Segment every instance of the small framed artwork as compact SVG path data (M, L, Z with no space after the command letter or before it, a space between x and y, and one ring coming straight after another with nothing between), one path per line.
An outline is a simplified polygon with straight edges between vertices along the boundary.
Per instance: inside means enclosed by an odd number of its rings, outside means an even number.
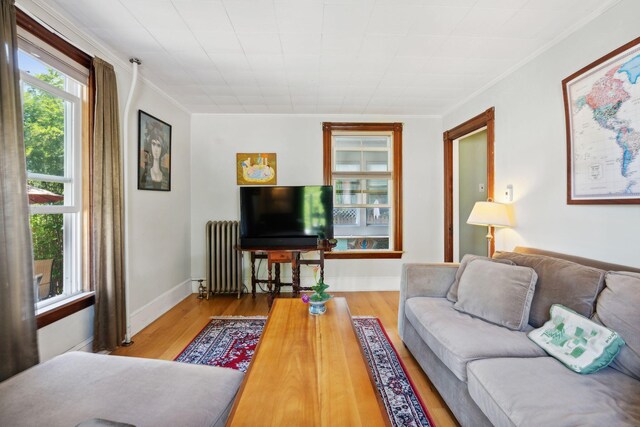
M236 153L237 185L277 185L277 170L276 153Z
M138 119L139 119L138 150L139 154L138 161L138 189L142 190L171 191L171 125L139 109Z
M567 147L567 204L640 204L640 38L637 38L583 68L562 81L565 107Z

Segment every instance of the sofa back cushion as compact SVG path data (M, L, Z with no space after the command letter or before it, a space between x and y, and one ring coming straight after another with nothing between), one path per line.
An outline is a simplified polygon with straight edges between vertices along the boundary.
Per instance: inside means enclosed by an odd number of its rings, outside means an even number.
M458 289L460 280L466 268L471 261L476 260L482 260L511 265L515 265L516 264L507 259L496 260L483 256L470 254L466 254L462 259L458 268L456 272L455 279L448 292L446 298L450 301L455 303L458 299Z
M549 318L549 312L552 304L561 304L586 317L591 317L595 310L595 301L604 284L605 271L598 269L581 265L574 262L542 255L521 254L512 252L495 252L494 259L507 259L513 261L516 265L530 267L536 271L538 279L530 310L529 324L535 327L541 327Z
M594 320L598 320L606 327L617 331L627 344L610 366L639 380L640 380L640 274L628 272L608 272L605 279L606 285L598 298Z
M506 328L518 331L527 327L531 302L534 293L537 277L533 268L508 265L484 260L477 259L470 262L461 276L458 291L458 300L454 305L454 309L458 310Z

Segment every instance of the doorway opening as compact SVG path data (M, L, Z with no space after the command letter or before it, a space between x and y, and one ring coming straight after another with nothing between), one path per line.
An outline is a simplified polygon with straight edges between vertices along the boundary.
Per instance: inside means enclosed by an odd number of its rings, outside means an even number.
M466 223L476 202L487 200L487 136L486 127L459 138L453 142L453 177L454 181L453 190L453 248L454 252L453 259L457 263L464 255L469 254L488 256L488 251L486 237L486 228Z
M471 242L476 240L475 233L481 233L484 237L484 230L476 226L468 226L466 222L465 211L471 209L476 200L494 199L494 133L495 129L494 108L492 107L482 113L443 133L444 147L444 196L445 200L444 225L444 262L453 262L466 253L472 253L476 250ZM492 256L494 249L493 238L487 255ZM485 186L481 189L482 179L481 174L486 174ZM461 195L466 200L460 201ZM463 147L462 153L459 147Z

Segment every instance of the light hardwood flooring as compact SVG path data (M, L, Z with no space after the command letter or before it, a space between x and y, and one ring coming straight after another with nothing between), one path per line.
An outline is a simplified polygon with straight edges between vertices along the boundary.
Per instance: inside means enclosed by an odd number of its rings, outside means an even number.
M134 344L128 347L120 347L111 354L170 360L173 360L206 325L212 316L239 316L268 315L267 295L260 294L254 299L250 295L244 295L239 299L233 296L216 296L208 300L199 300L194 293L133 337ZM346 293L334 293L335 296L344 296L347 300L352 316L375 316L380 319L400 356L411 378L436 425L440 427L457 426L455 419L435 389L400 339L397 332L398 292L350 292Z

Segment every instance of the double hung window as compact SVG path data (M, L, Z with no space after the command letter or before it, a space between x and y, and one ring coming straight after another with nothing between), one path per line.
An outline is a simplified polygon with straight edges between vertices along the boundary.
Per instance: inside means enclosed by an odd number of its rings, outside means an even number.
M401 141L402 127L401 123L377 124L324 123L325 183L334 186L334 237L338 241L333 257L399 257L402 249L401 214Z
M86 101L88 94L88 80L89 70L20 27L18 59L23 110L24 139L27 171L27 184L34 255L34 291L38 313L66 304L85 290L83 283L83 164L83 138L86 126Z

